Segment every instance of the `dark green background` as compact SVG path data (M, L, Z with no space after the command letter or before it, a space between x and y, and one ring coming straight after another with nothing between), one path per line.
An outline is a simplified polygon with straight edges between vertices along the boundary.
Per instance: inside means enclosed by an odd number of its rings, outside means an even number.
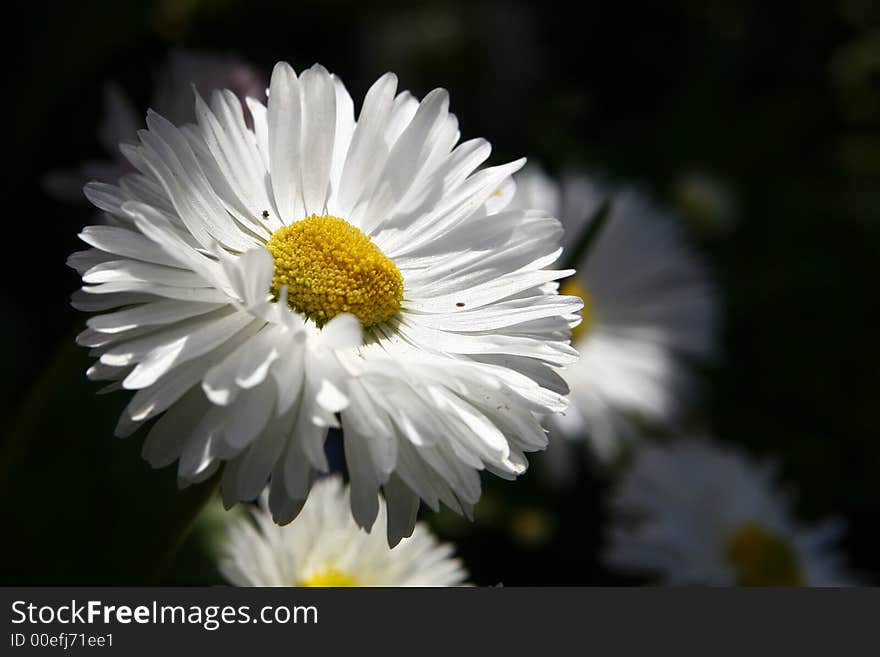
M780 460L785 484L798 491L797 510L806 521L839 514L850 523L843 549L861 580L876 584L880 568L880 455L878 262L880 255L880 37L876 2L778 3L744 2L584 3L575 15L567 2L263 2L224 0L143 3L87 0L74 3L26 3L7 22L4 95L13 120L6 127L5 275L0 289L4 436L0 451L0 505L3 529L0 584L212 583L219 580L207 554L222 529L217 518L204 522L165 570L155 556L179 501L172 468L154 473L139 457L141 434L120 442L111 433L126 394L98 396L84 377L88 355L71 344L84 319L67 305L78 278L63 265L91 211L50 200L42 187L45 173L102 156L96 140L103 82L113 80L145 108L156 72L171 46L237 54L268 70L282 58L301 70L317 60L342 77L358 104L369 84L385 70L397 71L403 87L421 95L435 86L447 87L464 137L485 136L495 145L494 162L528 154L554 169L570 163L644 186L672 206L680 176L696 169L723 181L734 198L736 223L731 231L694 231L694 238L715 269L725 308L722 361L704 372L704 402L691 419L725 441ZM516 483L489 480L473 526L446 514L430 518L443 536L456 541L478 584L589 584L626 582L602 568L597 559L604 529L603 505L615 475L583 460L574 486L549 488L536 467ZM520 531L525 511L547 531L531 541Z

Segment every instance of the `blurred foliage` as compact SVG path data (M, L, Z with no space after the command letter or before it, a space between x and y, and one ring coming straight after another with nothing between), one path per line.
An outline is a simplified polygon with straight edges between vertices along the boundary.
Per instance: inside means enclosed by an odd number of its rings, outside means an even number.
M402 87L421 95L439 84L448 88L465 137L485 136L495 145L495 162L526 153L555 170L574 165L645 186L661 200L680 207L715 269L725 307L722 361L705 372L704 406L695 410L692 425L780 461L785 481L799 492L799 510L805 519L840 514L851 527L844 549L863 580L877 583L880 567L880 407L876 402L880 361L877 255L880 250L880 29L877 3L868 0L816 3L705 2L637 3L628 1L584 3L576 17L569 4L477 1L359 3L343 0L270 3L240 0L86 1L19 6L7 59L7 96L14 105L5 281L0 297L4 345L0 398L7 421L0 453L0 505L6 530L0 584L109 584L151 581L143 567L180 500L172 468L153 472L139 457L141 434L120 442L111 433L126 395L95 396L98 386L86 382L87 354L71 344L83 320L66 302L78 279L64 264L92 211L51 201L42 190L45 173L101 156L97 142L102 84L112 79L145 108L157 69L172 46L240 55L267 70L285 58L301 69L318 60L343 78L356 101L384 69L399 73ZM478 584L576 584L627 583L599 565L607 496L616 474L576 456L567 482L549 482L541 454L517 484L485 477L485 494L473 524L447 513L424 515L444 538L455 541ZM211 553L223 528L211 505L160 581L182 585L219 582Z

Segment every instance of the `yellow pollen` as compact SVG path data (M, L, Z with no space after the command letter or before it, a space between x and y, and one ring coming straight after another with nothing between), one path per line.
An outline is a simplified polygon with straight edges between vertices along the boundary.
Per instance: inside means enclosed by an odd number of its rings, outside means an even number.
M299 586L308 587L358 587L359 583L355 578L331 566L329 569L315 573L301 582Z
M572 276L564 281L560 287L560 294L580 297L583 301L583 307L581 311L582 321L572 331L572 344L587 334L592 326L594 317L592 297L586 288L576 276Z
M403 277L394 263L362 232L342 219L329 215L319 216L314 214L302 220L278 229L266 243L275 263L271 292L278 296L282 286L288 286L288 306L314 321L320 328L339 313L350 313L356 316L366 329L386 321L398 312L403 296Z
M503 189L501 188L497 188L493 191L492 196L496 197L500 197L503 196Z
M738 579L737 583L742 586L800 586L804 584L802 573L795 550L791 544L759 523L748 522L742 525L731 534L727 544L727 559L737 572Z

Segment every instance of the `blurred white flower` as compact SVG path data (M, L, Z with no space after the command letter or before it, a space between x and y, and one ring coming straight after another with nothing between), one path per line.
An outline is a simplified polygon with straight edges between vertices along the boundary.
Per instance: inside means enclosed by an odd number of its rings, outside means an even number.
M392 549L385 542L383 532L366 533L353 521L350 511L349 491L339 476L325 477L315 483L301 514L290 524L282 527L275 525L267 509L265 496L249 518L231 524L222 550L224 555L220 565L221 572L230 583L237 586L307 586L340 587L344 586L437 587L461 585L468 576L460 561L452 557L454 550L450 544L440 544L425 525L418 523L412 535ZM385 502L379 498L378 526L386 523Z
M561 292L584 298L583 322L574 329L573 342L582 358L562 373L571 388L571 407L553 422L568 437L579 438L586 434L597 455L606 460L617 456L623 439L638 434L632 420L637 417L657 423L674 423L693 386L687 358L710 358L715 350L717 303L715 290L703 261L689 248L678 219L653 206L635 190L606 188L583 175L568 175L559 184L532 166L516 176L516 186L499 190L502 197L513 195L512 207L536 207L561 218L566 231L563 241L567 252L572 252L603 202L612 199L610 215L586 255L577 265L577 274L563 283Z
M370 87L356 123L352 101L341 81L317 64L300 75L283 62L273 71L268 106L248 98L254 129L247 128L238 98L231 91L214 92L210 106L197 97L196 124L180 128L151 111L138 146L123 145L123 153L138 171L114 184L90 183L86 196L110 216L112 225L87 227L80 237L93 248L70 256L85 285L74 296L74 306L92 312L116 311L93 317L77 340L99 358L88 377L137 391L120 420L117 433L124 436L166 411L149 433L142 453L156 468L179 460L178 475L183 485L205 479L225 461L222 491L227 505L256 498L270 478L269 506L279 523L292 520L306 499L315 471L328 471L324 442L329 428L342 426L355 521L369 530L378 513L377 490L382 487L389 508L388 539L392 545L413 528L420 497L435 511L441 502L468 516L480 496L480 469L512 480L527 469L525 452L543 449L548 441L538 418L565 409L566 384L555 371L578 358L569 341L582 301L557 294L556 280L572 273L547 268L560 256L561 225L544 211L503 211L494 195L523 161L480 169L492 149L482 138L462 143L446 90L433 90L420 103L407 92L397 93L397 78L389 72Z
M622 569L656 574L668 585L768 585L842 586L852 583L841 566L840 556L831 548L843 532L839 523L829 521L813 529L800 526L792 516L789 497L774 486L775 471L770 465L753 463L739 451L691 439L669 447L645 446L639 450L630 471L625 475L612 502L614 517L606 557L607 563Z
M244 103L246 97L266 101L266 80L254 67L234 57L177 50L171 52L166 63L157 77L157 85L150 103L151 108L176 125L195 121L192 87L202 95L209 95L214 89L229 89ZM108 156L108 160L85 162L77 171L51 173L46 180L47 189L59 199L70 201L84 201L82 188L89 181L116 183L123 175L136 172L135 167L120 153L120 144L137 142L137 132L142 125L142 112L136 111L129 100L116 84L107 84L104 90L104 113L98 135L100 144Z

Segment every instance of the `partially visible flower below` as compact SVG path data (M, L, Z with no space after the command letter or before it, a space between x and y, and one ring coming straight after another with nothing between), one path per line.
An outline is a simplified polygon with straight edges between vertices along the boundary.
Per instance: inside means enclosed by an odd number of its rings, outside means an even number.
M135 392L116 429L124 437L153 420L142 454L155 468L177 462L180 485L206 480L224 463L222 491L226 505L255 499L269 482L269 506L277 523L290 522L302 507L316 473L330 470L323 444L330 428L342 428L354 520L369 531L376 517L380 487L388 506L388 541L392 546L413 530L420 498L436 511L441 503L469 517L481 494L480 470L512 480L527 469L526 453L546 448L547 436L540 419L565 409L567 386L557 371L578 358L569 341L582 301L558 294L557 280L573 272L550 268L560 255L561 225L544 211L506 210L494 194L522 166L523 160L481 169L492 148L481 138L458 143L459 129L445 90L435 89L419 103L389 72L370 87L356 121L353 103L342 82L318 64L298 75L286 62L275 66L267 105L247 98L254 128L248 128L238 98L230 91L216 91L208 102L196 97L196 124L178 127L151 111L137 146L125 145L122 152L138 170L114 184L90 183L84 193L115 225L86 227L80 236L91 248L69 257L85 283L72 299L76 308L95 313L78 339L98 360L87 376Z
M377 586L406 587L410 586L437 587L462 585L468 575L459 559L453 557L454 547L439 542L424 524L417 524L411 537L404 539L394 548L389 548L384 538L384 526L387 521L385 502L380 498L377 524L381 529L368 534L353 521L350 511L350 492L338 475L324 478L316 482L300 515L291 523L282 527L275 524L266 506L266 495L261 499L260 507L253 510L252 517L231 524L222 551L221 572L230 583L237 586L283 586L322 587Z
M235 57L179 50L173 50L159 73L155 90L150 101L150 107L177 125L195 121L192 87L204 96L216 89L231 89L244 105L246 96L265 101L267 84L265 78L257 69ZM137 142L137 132L142 126L142 112L136 110L120 88L114 84L106 84L104 91L104 112L98 135L100 144L108 156L107 160L85 162L75 171L51 173L46 180L48 191L61 200L80 202L84 200L82 189L87 182L94 181L116 183L123 175L137 172L136 168L120 152L120 144L131 144Z
M775 470L769 464L756 464L736 450L697 440L688 440L668 447L646 446L637 451L637 459L622 481L611 504L614 515L606 557L608 564L629 571L657 575L667 585L818 586L843 586L852 584L832 546L842 535L841 523L830 521L813 528L802 527L792 516L789 497L774 486Z
M571 389L570 404L564 415L553 417L552 424L570 438L577 439L586 434L597 455L604 460L615 458L625 440L638 436L637 419L672 426L693 390L692 373L686 359L710 359L716 350L717 294L704 261L689 247L679 219L653 205L635 190L606 187L581 174L568 175L558 184L537 168L531 166L516 176L516 186L498 190L501 197L513 195L512 207L536 207L561 218L565 229L564 256L577 257L573 252L603 202L611 198L611 212L586 255L576 265L577 275L563 282L561 292L583 298L582 322L573 332L573 343L580 353L579 361L562 372Z

